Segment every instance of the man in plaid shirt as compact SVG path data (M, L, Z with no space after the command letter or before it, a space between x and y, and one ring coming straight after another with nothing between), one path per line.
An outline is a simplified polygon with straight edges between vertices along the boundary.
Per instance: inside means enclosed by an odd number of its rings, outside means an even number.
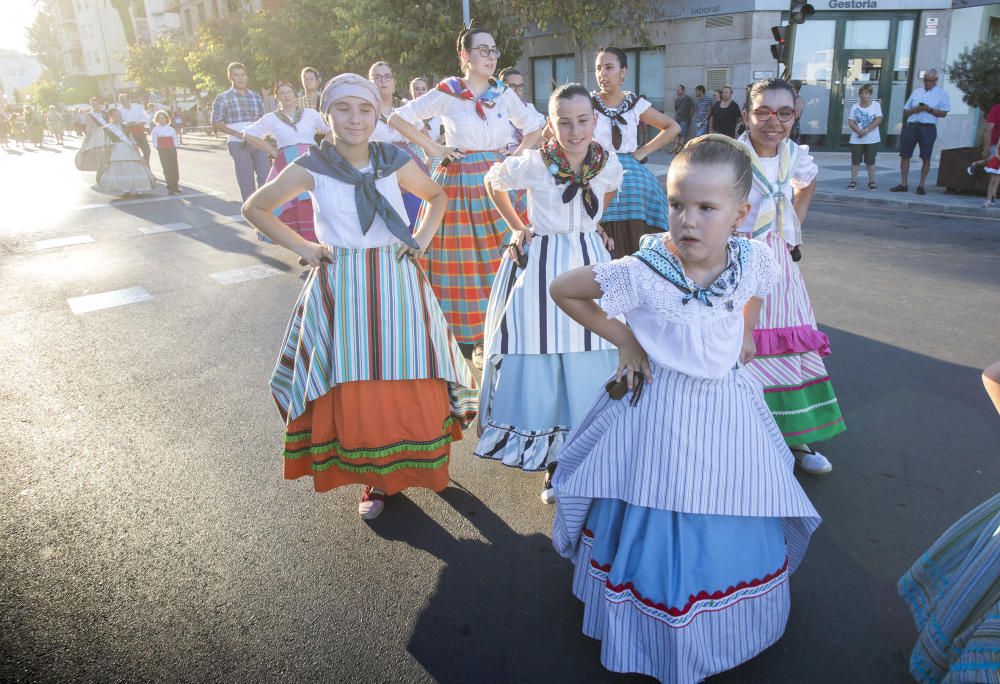
M265 183L269 170L270 162L266 153L246 143L242 132L265 114L263 100L259 95L247 88L248 77L246 68L242 63L235 62L228 65L227 74L232 87L218 95L213 103L212 114L212 125L214 129L228 135L228 149L233 161L242 198L245 202L257 188Z

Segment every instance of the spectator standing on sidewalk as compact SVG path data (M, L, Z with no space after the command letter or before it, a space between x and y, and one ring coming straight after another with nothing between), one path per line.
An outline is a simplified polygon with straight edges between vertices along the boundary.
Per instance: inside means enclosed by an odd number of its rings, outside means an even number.
M265 112L264 103L261 96L247 88L248 78L246 67L242 63L234 62L227 66L227 75L232 87L218 95L213 103L211 121L214 130L227 134L229 153L233 160L235 172L243 201L246 201L257 188L264 185L270 168L270 163L267 153L246 143L242 137L242 132L263 116Z
M673 147L675 152L680 150L689 138L696 108L695 100L690 96L686 94L686 87L682 84L675 89L676 97L674 102L675 118L680 127L680 134L676 139Z
M121 123L128 134L140 149L144 160L148 165L150 157L150 147L146 138L146 125L151 121L141 103L131 101L127 93L120 93L119 98L119 104L115 107L121 114Z
M868 189L872 191L877 190L874 167L880 136L879 128L884 116L879 103L872 100L873 86L865 83L859 90L860 101L854 105L849 116L848 123L852 131L849 142L851 147L852 161L851 180L847 188L852 191L856 189L860 164L863 159L866 166L869 180Z
M739 106L732 98L733 90L731 86L724 86L721 91L721 99L713 105L709 119L709 132L722 134L732 138L736 138L736 127L741 119L741 111Z
M708 133L708 123L711 110L714 103L714 98L706 93L705 85L698 85L695 90L696 113L694 119L694 137L700 136Z
M901 183L889 190L893 192L907 192L910 161L915 148L919 144L921 162L920 180L916 190L917 195L926 195L924 186L930 170L932 151L937 135L937 120L946 117L950 109L950 101L946 91L938 85L938 74L935 68L925 71L922 79L924 87L915 89L904 105L903 114L905 125L902 132L900 147L900 159Z

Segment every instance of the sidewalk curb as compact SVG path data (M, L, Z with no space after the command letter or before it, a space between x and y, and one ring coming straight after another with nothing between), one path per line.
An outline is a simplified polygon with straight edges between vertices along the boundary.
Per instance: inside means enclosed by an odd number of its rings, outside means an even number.
M886 197L859 195L855 197L847 197L842 193L817 190L812 197L817 201L840 203L863 206L896 208L922 212L979 218L1000 218L1000 207L986 208L979 206L959 206L940 203L924 200L899 199Z

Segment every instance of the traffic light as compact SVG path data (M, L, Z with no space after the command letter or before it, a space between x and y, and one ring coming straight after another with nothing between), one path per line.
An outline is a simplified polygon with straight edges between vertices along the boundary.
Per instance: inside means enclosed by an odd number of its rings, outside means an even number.
M789 24L801 24L815 13L814 6L804 1L796 0L792 0L790 4Z
M785 64L787 56L787 49L786 38L788 30L788 26L771 26L772 34L776 42L770 46L771 54L778 63Z

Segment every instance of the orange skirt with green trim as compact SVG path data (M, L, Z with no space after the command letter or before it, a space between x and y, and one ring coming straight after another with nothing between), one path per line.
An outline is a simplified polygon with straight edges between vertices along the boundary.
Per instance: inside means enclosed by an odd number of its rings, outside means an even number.
M437 491L445 490L449 481L448 465L451 443L462 438L461 425L452 417L447 382L441 379L348 382L334 387L329 392L308 404L304 413L288 425L285 438L284 479L312 476L314 488L318 493L349 484L370 485L393 495L409 487L422 487Z

